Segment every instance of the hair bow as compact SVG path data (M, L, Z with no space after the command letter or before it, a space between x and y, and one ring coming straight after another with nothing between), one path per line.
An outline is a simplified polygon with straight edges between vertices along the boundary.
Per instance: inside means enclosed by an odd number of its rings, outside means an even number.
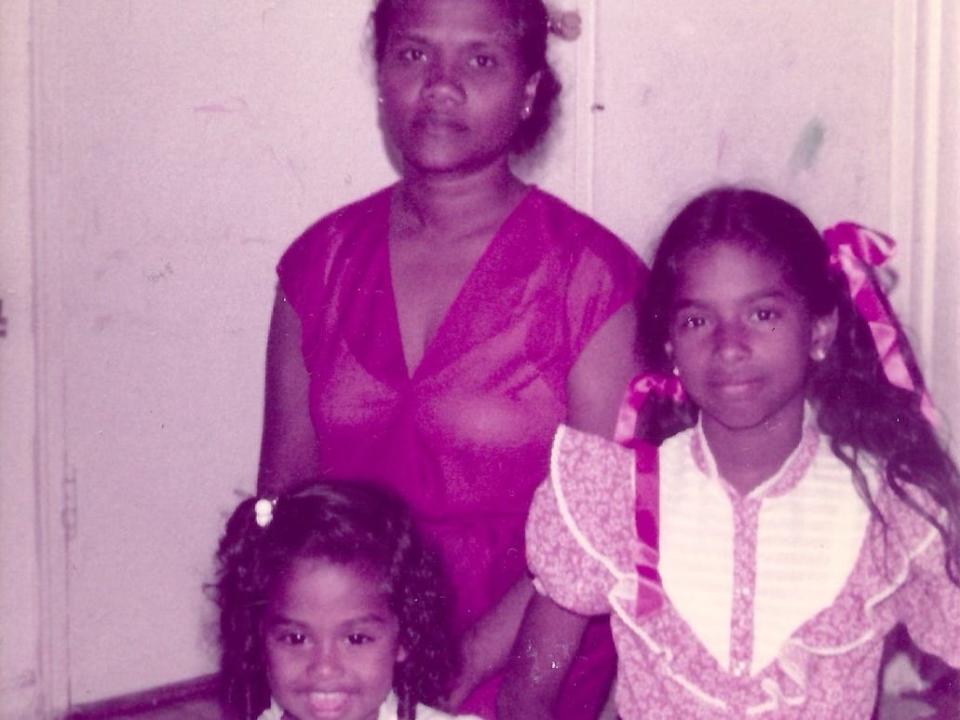
M851 298L855 307L870 329L885 375L891 384L913 392L918 391L899 345L896 323L890 315L883 297L883 292L872 279L866 267L880 267L892 256L895 246L894 240L887 235L851 222L842 222L824 231L824 239L830 251L830 264L841 269L848 281ZM920 393L922 411L927 420L936 426L937 416L931 399L922 387Z
M650 397L655 396L670 399L677 403L682 402L685 396L681 383L677 377L672 375L663 375L656 373L643 373L632 380L628 386L619 409L614 435L615 441L627 447L633 447L634 443L638 415Z

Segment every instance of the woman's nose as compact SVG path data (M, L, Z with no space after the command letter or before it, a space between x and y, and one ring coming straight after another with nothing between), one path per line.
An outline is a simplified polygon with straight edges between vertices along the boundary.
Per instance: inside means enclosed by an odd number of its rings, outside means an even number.
M430 63L427 71L424 91L427 98L435 102L458 102L464 98L463 84L457 67L453 63L440 59Z

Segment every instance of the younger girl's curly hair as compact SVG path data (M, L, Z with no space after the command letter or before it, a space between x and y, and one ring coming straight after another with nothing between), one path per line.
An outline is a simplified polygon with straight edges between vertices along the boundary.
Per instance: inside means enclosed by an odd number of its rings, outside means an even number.
M318 559L340 564L362 564L382 572L390 606L398 621L400 646L405 649L405 659L394 666L393 686L399 701L399 716L404 720L414 720L417 703L435 705L447 695L458 667L458 654L447 620L447 596L438 558L423 545L404 503L380 488L361 482L314 482L278 496L269 519L258 524L255 497L242 501L229 519L217 553L217 576L213 591L220 610L221 695L224 708L235 720L253 720L271 704L261 624L270 596L288 574L295 559Z
M728 242L773 260L780 268L786 281L800 294L812 316L818 319L836 310L839 323L834 341L823 361L809 364L807 397L816 412L819 427L829 439L834 454L851 469L853 480L873 513L880 514L870 495L862 464L876 465L890 490L937 528L945 543L947 576L960 585L960 480L957 469L922 411L923 380L907 339L884 297L882 301L895 326L896 338L916 390L898 388L888 381L870 329L853 303L846 275L830 261L830 253L822 236L802 211L776 196L750 189L723 186L702 194L686 205L668 226L656 251L640 321L643 354L651 371L670 374L673 365L665 350L677 288L686 258L693 251ZM690 401L681 405L660 401L650 404L650 414L640 419L643 438L656 444L694 421L697 410ZM907 491L908 485L923 490L947 512L945 521L926 512ZM872 270L864 268L875 284L878 280Z

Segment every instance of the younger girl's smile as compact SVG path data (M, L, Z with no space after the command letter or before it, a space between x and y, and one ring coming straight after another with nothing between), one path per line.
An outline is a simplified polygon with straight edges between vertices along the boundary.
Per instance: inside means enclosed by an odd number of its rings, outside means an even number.
M394 666L404 655L398 641L398 622L390 608L380 580L362 566L337 564L320 560L299 559L294 562L288 577L271 601L264 625L264 641L273 695L292 720L375 720L383 700L391 690Z

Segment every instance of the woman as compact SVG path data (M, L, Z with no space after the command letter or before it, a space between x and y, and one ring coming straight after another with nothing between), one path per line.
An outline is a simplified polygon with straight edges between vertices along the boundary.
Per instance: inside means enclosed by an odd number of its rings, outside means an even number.
M373 14L374 44L382 123L401 163L402 178L397 184L323 218L292 245L278 265L279 285L267 348L267 391L260 480L260 492L273 492L307 476L374 477L406 497L424 532L440 547L454 591L454 627L463 634L464 668L453 706L479 684L460 710L495 717L496 671L504 665L531 592L524 559L522 529L533 491L547 472L550 440L559 422L610 436L622 388L635 371L633 303L646 273L636 256L609 232L550 195L519 180L510 169L510 154L533 148L545 133L559 86L546 60L547 16L541 0L380 0ZM608 629L600 624L587 632L581 655L557 702L558 717L595 718L606 697L614 664Z

